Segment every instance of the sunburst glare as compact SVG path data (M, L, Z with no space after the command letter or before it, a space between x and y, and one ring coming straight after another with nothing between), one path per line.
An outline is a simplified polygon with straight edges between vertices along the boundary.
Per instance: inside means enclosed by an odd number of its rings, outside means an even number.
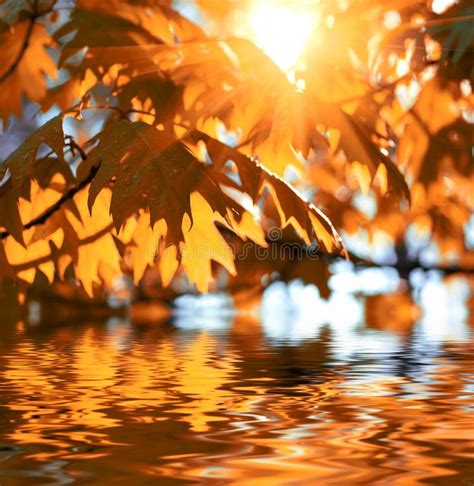
M253 40L284 72L288 73L293 70L306 44L315 24L315 11L311 6L313 2L266 0L261 0L252 6L249 17L249 26Z

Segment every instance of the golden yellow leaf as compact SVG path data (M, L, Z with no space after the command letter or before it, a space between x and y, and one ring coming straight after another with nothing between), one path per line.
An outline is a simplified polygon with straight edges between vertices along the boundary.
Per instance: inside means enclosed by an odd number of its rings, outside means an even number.
M234 258L231 249L217 229L214 225L214 214L212 209L205 199L197 192L191 193L191 203L192 225L190 217L186 214L183 218L183 226L184 242L180 246L182 256L181 263L190 282L195 284L197 288L200 292L206 292L213 279L211 265L211 261L215 261L219 263L231 274L235 274Z
M46 95L47 89L45 74L52 78L56 77L56 66L44 47L51 45L52 41L44 25L37 23L31 24L31 20L22 20L10 27L5 24L0 26L0 44L2 48L0 52L0 117L5 123L11 114L20 115L22 96L25 95L33 101L39 101ZM25 39L29 40L25 47Z

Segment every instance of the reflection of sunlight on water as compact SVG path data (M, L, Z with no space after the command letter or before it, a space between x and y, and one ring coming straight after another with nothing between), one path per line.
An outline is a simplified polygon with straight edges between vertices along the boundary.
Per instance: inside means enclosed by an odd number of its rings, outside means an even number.
M337 359L345 359L356 353L384 352L397 349L400 342L400 337L384 331L363 329L365 300L356 294L371 295L396 291L401 281L396 271L391 268L375 268L352 272L349 264L341 263L330 282L333 292L327 301L321 298L316 287L296 281L289 284L277 282L269 286L263 294L259 315L263 332L270 345L297 345L306 340L316 339L325 328L330 330L334 342L332 348ZM445 283L436 271L413 276L412 281L422 315L415 327L418 337L445 341L465 341L471 339L471 333L466 323L468 316L466 301L471 291L468 283L462 279L455 279ZM224 295L185 296L178 301L174 319L177 328L207 331L218 331L231 329L235 315L230 298Z
M401 332L382 319L374 328L366 318L368 300L362 294L374 294L377 286L386 290L396 290L400 281L387 269L364 271L352 276L346 273L330 282L334 291L328 301L321 299L317 288L297 282L271 285L263 296L261 309L250 315L238 315L226 296L187 297L179 300L169 323L134 323L125 318L111 318L106 323L92 322L61 324L41 323L0 329L0 444L11 448L0 453L0 483L3 469L14 484L46 483L62 484L82 482L114 484L119 477L126 484L174 484L218 481L241 485L335 484L342 479L350 485L461 484L472 471L466 452L473 439L471 410L474 403L472 373L471 333L464 304L470 292L466 282L459 278L443 283L436 272L413 278L414 296L424 315Z
M472 335L470 330L466 322L468 318L468 313L466 302L470 295L471 290L467 281L463 279L452 279L447 283L443 283L441 275L435 272L431 272L421 288L419 299L423 312L418 329L425 339L431 339L445 341L467 341L471 339Z
M390 292L395 291L400 283L399 275L392 269L378 269L365 269L357 273L343 272L335 275L331 280L331 287L336 290L327 301L320 298L318 290L312 285L306 286L299 282L289 284L275 283L266 290L263 297L261 315L263 332L272 344L288 344L297 345L304 341L317 338L324 327L330 329L333 342L332 347L335 359L348 359L352 354L396 352L401 344L399 336L385 331L368 330L361 326L364 320L364 301L355 297L354 293L375 294L377 289ZM424 276L423 284L419 290L418 304L421 308L422 315L415 327L416 333L422 343L426 339L432 339L436 341L470 341L472 334L467 324L468 312L465 304L471 292L469 284L464 279L456 279L444 284L440 275L433 273Z
M216 331L225 330L231 326L235 312L232 306L232 300L230 296L226 294L195 295L180 296L175 302L174 319L174 324L180 329Z
M121 350L125 350L130 344L130 335L132 331L132 327L130 323L126 320L121 318L113 317L108 320L106 325L109 332L109 336L110 344L116 348Z
M264 295L262 306L262 325L265 336L269 338L270 344L299 345L305 340L315 339L324 327L330 330L332 339L331 350L335 360L345 360L358 353L382 353L396 350L399 344L399 338L393 334L369 330L361 328L364 318L363 302L352 295L347 293L333 293L328 301L321 300L314 286L305 286L299 283L293 283L288 286L281 284L275 284L268 288Z
M276 283L267 288L263 296L261 313L262 327L265 334L270 340L287 342L296 344L305 339L314 339L324 325L332 326L340 328L352 328L362 321L362 304L351 294L333 293L328 301L321 299L315 286L310 285L306 286L299 282L294 282L288 285L281 283Z

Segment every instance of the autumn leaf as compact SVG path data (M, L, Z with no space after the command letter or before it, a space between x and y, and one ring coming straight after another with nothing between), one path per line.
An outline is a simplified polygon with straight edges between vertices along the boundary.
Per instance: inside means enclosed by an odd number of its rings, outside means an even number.
M52 78L56 77L56 66L45 48L51 45L52 41L44 25L37 22L33 18L22 20L11 26L0 22L0 44L2 48L0 52L0 117L5 123L11 114L20 115L21 111L21 103L23 95L34 101L39 101L46 95L47 89L46 75Z
M163 217L166 222L169 230L169 240L174 243L182 241L181 225L184 214L190 214L190 193L199 188L203 191L207 191L207 185L221 192L205 167L191 152L182 141L172 138L169 133L161 132L155 128L142 122L119 121L108 126L97 136L98 144L88 155L86 162L81 165L78 174L79 179L84 178L94 166L100 164L99 170L91 185L88 202L89 208L93 207L96 198L102 189L114 179L114 184L110 210L117 228L121 227L126 219L143 208L150 209L151 225ZM226 211L225 199L222 194L222 202L216 199L216 209L224 216Z
M180 247L182 266L190 282L195 284L198 291L206 292L214 278L211 265L212 261L218 262L233 276L236 272L233 252L213 223L215 219L213 209L197 191L191 194L190 203L192 220L193 224L191 226L191 218L186 215L183 220L184 243Z
M307 201L292 187L282 179L254 160L216 140L201 134L201 139L205 140L209 154L215 165L214 169L221 172L226 160L233 160L237 166L242 184L242 190L250 196L254 202L258 200L265 188L269 188L279 214L282 229L291 224L303 240L308 244L315 238L327 252L345 253L345 249L339 236L330 222L323 213ZM216 174L221 182L227 182Z
M107 0L99 3L92 0L79 0L68 21L55 32L55 39L63 44L60 65L64 64L69 58L82 49L87 49L83 60L77 66L68 62L68 69L82 77L88 68L92 69L97 76L102 77L108 68L115 64L122 65L131 64L135 69L140 61L146 61L146 53L163 44L174 44L178 38L182 41L187 41L201 36L203 31L166 5L152 4L146 5L132 4L123 0Z
M63 119L63 115L58 115L47 122L24 141L0 166L0 178L4 177L7 171L11 172L10 185L18 191L19 195L25 198L29 198L29 185L34 173L37 162L37 157L38 149L43 145L49 147L52 153L56 154L58 167L64 170L64 135L62 125Z
M318 286L321 296L328 297L329 262L309 257L298 263L289 259L238 259L239 244L268 249L270 229L278 228L281 245L290 244L332 259L347 255L341 237L360 238L369 246L383 240L400 254L413 230L427 236L442 260L448 256L465 263L470 249L466 233L471 224L473 203L472 126L472 34L468 28L473 8L462 0L436 15L433 3L421 0L360 1L307 5L313 27L298 48L291 38L259 38L258 22L267 22L251 2L199 0L196 7L206 16L206 29L183 16L174 2L149 0L83 0L59 5L52 0L0 1L0 117L2 121L0 179L0 281L12 278L34 286L42 273L48 282L64 279L80 284L90 296L111 285L122 272L130 273L136 286L150 278L159 289L153 295L175 296L184 291L219 289L225 280L229 289L260 288L275 278L287 281L298 278ZM278 50L267 49L278 42L299 59L291 68L281 68ZM44 123L44 111L60 109L61 113ZM62 119L70 113L76 118L68 120L65 136ZM288 25L294 11L288 5Z
M410 196L407 184L403 176L396 165L385 155L381 151L374 142L370 139L370 133L361 121L354 117L349 116L341 108L334 104L316 100L315 104L317 112L317 119L327 127L334 128L340 130L340 136L338 142L338 148L342 150L351 163L361 164L364 168L358 177L361 187L366 187L365 192L367 192L375 176L380 165L384 165L386 172L386 183L391 192L405 196L409 200Z
M18 195L13 191L6 191L2 188L0 195L0 226L15 238L15 240L22 244L24 243L23 236L23 226L19 210Z
M15 151L0 165L0 178L5 179L0 191L0 226L13 235L18 242L24 243L22 234L23 224L29 221L22 221L19 209L20 203L19 198L31 200L31 187L32 181L37 180L44 188L52 181L54 174L61 173L64 182L73 182L73 177L69 167L65 161L63 153L64 143L64 135L62 127L63 116L58 114L35 132ZM47 157L37 158L38 149L42 146L47 146L56 158Z

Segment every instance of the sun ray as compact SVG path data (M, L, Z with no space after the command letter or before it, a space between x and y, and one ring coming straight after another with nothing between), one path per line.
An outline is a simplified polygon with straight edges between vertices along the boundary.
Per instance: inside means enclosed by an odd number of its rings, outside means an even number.
M294 70L315 25L317 12L314 8L314 2L301 1L261 0L252 5L249 15L249 31L253 41L287 74Z

